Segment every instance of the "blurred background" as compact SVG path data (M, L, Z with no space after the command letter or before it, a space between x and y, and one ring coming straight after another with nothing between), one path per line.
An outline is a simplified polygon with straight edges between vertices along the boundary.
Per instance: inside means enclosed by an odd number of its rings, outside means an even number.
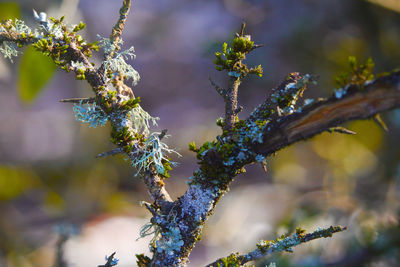
M400 0L335 0L258 1L254 0L143 0L134 1L124 34L125 48L135 47L137 58L130 62L141 75L141 80L134 90L135 95L142 97L142 105L151 115L160 117L159 125L154 131L166 128L171 136L167 141L169 146L177 149L184 157L173 159L180 163L171 173L167 188L175 199L186 190L185 182L196 168L195 155L188 150L187 143L194 141L198 144L214 139L221 131L214 123L224 113L224 103L208 81L209 76L224 87L228 76L215 70L212 61L222 42L231 38L243 21L247 22L247 31L255 42L265 44L262 49L257 49L248 59L248 65L262 64L265 76L247 78L240 89L239 102L245 107L240 118L245 118L264 98L268 90L279 84L288 73L295 71L319 75L319 84L306 91L306 98L330 96L334 87L333 75L348 70L347 57L354 54L362 63L369 55L376 62L376 73L390 71L400 65ZM151 201L142 183L128 163L120 156L96 159L94 155L114 148L109 139L109 126L94 129L74 120L71 104L59 103L59 99L91 96L91 90L85 82L75 80L74 76L54 69L47 61L28 52L13 62L0 57L0 266L19 267L42 266L67 266L84 267L105 264L104 256L116 251L120 267L135 266L135 254L148 253L148 238L138 240L140 228L148 222L149 214L139 204L140 200ZM336 224L348 226L349 230L328 239L314 241L296 248L293 254L285 253L266 258L259 266L274 262L279 266L396 266L400 260L399 200L400 196L400 110L382 114L390 130L386 132L372 121L352 122L345 126L358 133L354 136L324 133L310 140L287 148L268 159L268 174L258 165L247 166L247 173L236 177L229 193L224 197L204 231L203 237L190 256L191 266L202 266L232 252L244 253L253 249L260 239L271 239L294 230L297 225L310 231ZM88 24L82 35L90 41L97 40L97 34L108 36L117 19L121 1L93 0L0 1L0 19L20 17L33 27L32 8L55 17L66 16L66 21L75 24L83 21ZM102 59L99 52L94 59L97 64Z

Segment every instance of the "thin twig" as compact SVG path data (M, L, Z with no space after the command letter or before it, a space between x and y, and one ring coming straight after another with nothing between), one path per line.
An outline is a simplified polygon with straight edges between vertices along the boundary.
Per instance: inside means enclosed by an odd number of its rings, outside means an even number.
M62 99L58 102L67 103L93 103L95 102L95 98L93 97L89 97L91 98L74 98L66 99Z
M350 130L343 127L339 127L341 126L337 127L333 127L328 129L327 131L331 133L334 132L345 134L354 135L356 135L356 132Z
M209 80L211 84L220 95L225 99L227 98L227 90L223 88L218 85L209 77Z
M159 134L159 138L160 140L164 138L165 137L168 130L167 129L163 129L160 135Z
M96 154L96 158L111 156L123 153L124 152L122 148L119 147L110 151L104 152L97 155Z

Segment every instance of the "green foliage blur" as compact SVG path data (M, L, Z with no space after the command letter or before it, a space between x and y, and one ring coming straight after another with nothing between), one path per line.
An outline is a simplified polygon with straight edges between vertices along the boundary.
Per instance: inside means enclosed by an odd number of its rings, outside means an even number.
M18 81L18 91L20 99L26 103L30 103L35 100L39 93L44 89L46 84L53 75L56 70L56 66L50 58L43 55L36 50L32 47L29 47L24 50L19 66Z

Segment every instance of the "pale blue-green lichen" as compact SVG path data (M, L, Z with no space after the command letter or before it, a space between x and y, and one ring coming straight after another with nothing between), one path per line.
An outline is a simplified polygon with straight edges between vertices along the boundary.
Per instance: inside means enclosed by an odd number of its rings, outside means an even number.
M312 104L312 102L313 104L315 100L313 99L304 99L304 106L307 106Z
M137 170L136 176L142 171L150 170L150 166L154 166L157 172L162 175L166 175L166 170L164 166L164 162L168 162L172 165L176 165L176 163L169 160L165 155L167 153L173 153L179 156L182 156L174 150L169 148L165 143L161 142L159 137L161 133L157 132L152 132L147 138L145 142L143 150L136 150L131 152L132 164Z
M205 219L206 215L212 210L213 206L213 202L218 191L214 191L213 188L204 188L200 185L192 185L181 199L182 205L182 215L191 217L197 222Z
M81 122L88 123L90 128L91 127L103 126L107 123L108 119L107 115L106 115L102 109L95 104L83 104L82 102L78 104L74 104L73 109L75 116L76 120Z
M257 155L255 158L256 161L258 162L262 162L266 159L265 158L263 155Z
M104 50L106 55L112 55L112 57L107 58L103 63L106 71L111 71L113 75L124 77L127 79L132 79L132 84L133 86L137 85L138 81L140 80L140 76L138 72L129 64L124 59L133 59L136 57L134 53L134 47L132 46L128 49L121 52L117 52L116 50L118 46L124 42L120 38L117 44L112 43L109 38L105 38L98 35L99 40L100 38L99 44Z
M156 248L158 253L163 253L163 252L170 256L173 256L175 252L179 251L184 244L184 241L182 240L182 236L178 227L172 227L166 232L162 233L162 237L158 240L156 242Z
M75 68L74 69L74 71L79 72L85 73L84 72L86 71L86 67L84 63L83 62L79 62L71 61L71 67Z
M17 57L19 52L18 52L16 44L9 42L4 41L3 43L3 47L0 47L0 51L3 55L5 59L6 58L10 59L11 62L13 62L13 57Z
M143 109L142 109L140 105L138 105L128 112L128 118L132 121L133 125L132 126L134 130L138 133L142 133L147 136L150 132L149 127L150 129L150 123L152 123L155 127L157 124L157 120L159 120L159 118L157 117L153 117Z

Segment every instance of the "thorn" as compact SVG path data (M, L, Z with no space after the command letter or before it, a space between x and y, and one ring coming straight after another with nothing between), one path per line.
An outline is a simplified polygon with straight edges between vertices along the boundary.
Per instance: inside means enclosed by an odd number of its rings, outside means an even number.
M244 31L246 24L245 22L242 22L240 33L240 37L243 37L244 35Z
M209 80L211 84L221 96L225 99L227 98L227 90L224 89L219 86L209 77Z
M265 174L268 175L268 173L267 164L265 162L261 162L261 164Z
M150 213L154 216L158 215L157 214L156 210L153 207L153 205L147 202L143 201L141 201L140 204L145 206L147 210L149 210Z
M92 98L75 98L65 99L61 99L60 102L65 103L93 103L95 102L95 98L91 97Z
M373 117L373 119L381 128L387 132L388 132L388 128L386 124L383 120L379 113L377 114Z
M159 138L160 140L165 137L166 133L167 133L167 129L163 129L160 135L159 134Z
M328 131L329 132L331 133L334 132L345 134L355 135L357 133L355 132L350 130L343 127L331 127L333 128L329 128Z
M254 50L258 48L264 47L264 44L255 44L257 45L253 45L252 50Z
M122 148L117 148L115 149L114 149L110 151L101 153L96 156L96 158L104 157L109 156L115 155L118 154L123 153L123 152Z

